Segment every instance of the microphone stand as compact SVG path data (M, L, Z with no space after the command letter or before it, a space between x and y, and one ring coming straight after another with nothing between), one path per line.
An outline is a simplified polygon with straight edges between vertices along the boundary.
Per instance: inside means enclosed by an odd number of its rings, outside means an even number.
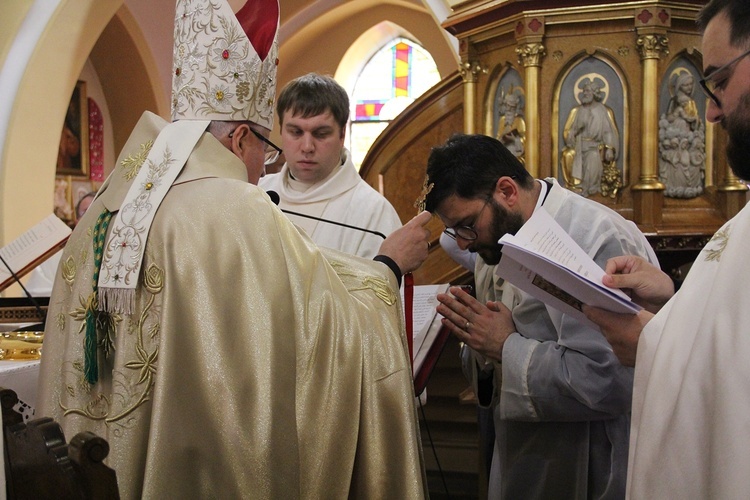
M379 236L385 240L386 236L382 233L376 231L363 228L346 224L341 222L325 219L310 215L296 212L280 208L281 211L285 213L294 215L319 221L336 225L369 233Z
M383 233L376 231L347 224L341 222L325 219L310 215L284 209L279 207L280 210L285 213L305 218L316 220L321 222L328 223L351 229L369 233L376 235L385 240L387 238ZM280 197L277 192L270 190L265 192L274 204L278 206L280 201Z

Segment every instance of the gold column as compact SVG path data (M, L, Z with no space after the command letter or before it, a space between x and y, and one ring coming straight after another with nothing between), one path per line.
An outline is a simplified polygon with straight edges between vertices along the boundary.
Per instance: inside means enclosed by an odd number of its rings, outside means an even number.
M639 34L636 44L641 57L643 69L642 93L641 128L641 167L639 183L632 187L633 191L664 190L665 186L659 181L658 174L658 63L662 54L667 55L669 51L668 46L668 39L665 35L656 33L642 34L639 30Z
M718 190L721 191L748 191L748 186L734 174L728 164L726 164L727 170L725 173L724 181L719 185Z
M477 106L476 97L476 86L477 78L480 73L487 74L487 69L482 67L478 61L471 61L467 60L459 65L459 71L464 83L464 132L468 134L474 134L476 129L475 122L475 118Z
M525 112L526 122L525 163L526 168L533 177L538 177L540 170L540 118L539 101L541 70L540 72L541 60L547 53L540 37L527 37L515 48L519 64L524 67L524 81L526 96L526 108Z

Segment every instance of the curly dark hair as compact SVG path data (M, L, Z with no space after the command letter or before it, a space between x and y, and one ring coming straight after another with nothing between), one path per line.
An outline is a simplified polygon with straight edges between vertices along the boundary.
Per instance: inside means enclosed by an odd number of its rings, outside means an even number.
M498 140L488 136L477 134L472 135L455 134L444 145L433 148L428 159L427 170L427 182L433 186L425 198L425 209L432 212L446 199L454 194L466 199L485 198L491 195L499 178L505 176L513 177L522 189L529 190L533 188L533 178L525 169L519 160Z

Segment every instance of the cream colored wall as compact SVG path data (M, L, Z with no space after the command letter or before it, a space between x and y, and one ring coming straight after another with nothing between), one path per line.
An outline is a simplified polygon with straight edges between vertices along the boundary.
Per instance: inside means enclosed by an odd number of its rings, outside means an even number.
M64 0L60 2L38 40L21 79L9 117L0 164L0 174L3 182L0 186L0 220L2 224L1 236L3 245L50 213L51 204L29 201L48 199L53 191L56 160L61 127L69 99L90 51L101 31L123 0ZM13 18L28 10L27 5L3 5L3 18L7 11ZM6 52L2 63L10 56Z
M169 109L169 100L164 98L155 62L141 30L121 0L42 0L10 2L0 3L0 82L3 95L10 95L5 106L0 95L0 244L6 244L51 212L58 142L67 104L78 79L87 81L87 94L96 100L103 113L104 133L105 174L112 168L119 146L114 138L126 136L143 110L149 109L165 116ZM27 57L9 49L20 43L29 49ZM20 295L20 287L7 290L6 295ZM41 23L36 29L30 22Z
M0 61L5 60L7 53L24 18L32 2L28 0L5 0L0 8Z
M107 25L91 51L90 58L105 89L113 125L114 153L119 153L131 131L144 111L149 110L165 118L169 117L170 96L164 94L158 65L143 31L132 15L127 5L123 5ZM171 74L171 57L167 74Z

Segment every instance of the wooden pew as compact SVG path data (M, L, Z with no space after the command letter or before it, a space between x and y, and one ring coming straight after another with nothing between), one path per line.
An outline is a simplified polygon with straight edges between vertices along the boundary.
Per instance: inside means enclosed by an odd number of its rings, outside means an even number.
M3 422L3 440L7 499L119 499L116 475L114 471L102 463L110 451L106 440L90 432L78 433L67 445L62 429L58 423L47 417L39 418L24 424L22 415L13 409L18 401L16 393L10 389L0 388L0 404Z

